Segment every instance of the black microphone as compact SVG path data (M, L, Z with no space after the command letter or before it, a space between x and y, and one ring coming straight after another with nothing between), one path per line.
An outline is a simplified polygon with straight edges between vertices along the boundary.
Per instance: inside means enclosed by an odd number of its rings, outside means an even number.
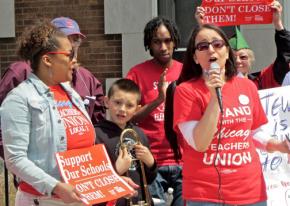
M221 89L220 87L216 87L215 90L216 90L216 94L217 96L220 109L220 110L223 115L223 111L222 96ZM214 62L213 61L210 65L210 70L219 70L220 72L220 67L218 63Z

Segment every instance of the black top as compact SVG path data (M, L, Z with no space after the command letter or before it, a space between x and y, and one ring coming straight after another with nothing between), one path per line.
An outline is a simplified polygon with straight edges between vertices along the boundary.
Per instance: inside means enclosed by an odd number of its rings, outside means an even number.
M286 74L289 70L290 54L290 31L288 31L285 29L284 29L280 31L276 31L275 36L275 40L277 51L277 56L274 63L274 69L273 67L274 76L275 80L281 85Z
M106 148L113 165L115 168L115 163L117 159L119 150L120 142L120 136L123 130L119 126L112 122L107 120L103 120L95 125L96 139L96 144L104 144ZM140 186L138 190L138 197L135 197L132 199L134 204L137 204L138 200L145 200L145 196L144 187L141 170L140 163L139 161L136 161L135 168L136 166L136 170L129 170L128 175L134 182ZM155 161L154 164L150 169L144 163L145 175L146 173L147 184L152 183L155 178L157 174L157 168ZM139 137L142 144L150 149L148 140L146 136L140 128L130 123L125 127L135 130ZM124 198L122 198L117 201L117 206L126 206L128 201ZM106 205L104 204L98 204L101 205ZM125 175L127 174L122 174Z

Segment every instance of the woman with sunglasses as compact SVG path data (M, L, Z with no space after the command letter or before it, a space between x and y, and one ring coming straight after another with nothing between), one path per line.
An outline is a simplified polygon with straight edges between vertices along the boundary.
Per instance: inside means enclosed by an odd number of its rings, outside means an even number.
M23 34L19 41L19 45L18 54L25 60L31 62L32 73L27 80L23 82L17 87L10 92L2 104L1 120L4 144L5 160L8 169L19 178L19 185L16 197L16 206L20 206L43 205L47 206L54 205L82 205L80 199L80 195L74 187L68 184L61 182L61 178L55 158L55 153L78 148L91 147L94 143L95 135L93 126L80 97L71 87L69 83L72 79L73 68L76 62L74 51L70 42L65 34L60 31L49 22L45 22L35 26Z
M183 142L183 198L188 206L246 205L251 206L265 206L267 197L265 184L260 162L252 137L260 135L262 125L266 123L267 119L260 102L256 86L249 79L236 77L237 72L234 54L225 35L221 29L212 25L204 24L194 30L189 41L182 70L177 82L174 97L174 111L173 126L178 136ZM221 88L223 110L220 110L216 88ZM290 153L287 145L279 144L279 150Z

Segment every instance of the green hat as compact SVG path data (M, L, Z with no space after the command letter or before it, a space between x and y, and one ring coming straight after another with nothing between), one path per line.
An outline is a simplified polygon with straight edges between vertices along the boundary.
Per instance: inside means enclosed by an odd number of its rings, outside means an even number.
M244 49L248 49L250 48L248 44L243 36L237 27L235 27L235 34L231 39L230 37L229 43L232 49L237 50Z

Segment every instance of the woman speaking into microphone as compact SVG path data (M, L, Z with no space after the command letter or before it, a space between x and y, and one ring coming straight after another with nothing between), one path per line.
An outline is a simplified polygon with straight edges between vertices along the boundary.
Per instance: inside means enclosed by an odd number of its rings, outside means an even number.
M228 39L221 29L212 25L205 24L198 27L194 30L189 41L182 70L176 86L174 97L174 113L173 126L179 138L184 140L183 148L184 152L183 157L184 164L183 171L183 198L188 206L246 205L251 206L265 206L267 198L266 189L260 162L253 139L261 135L261 126L268 122L260 102L256 86L249 79L236 77L237 72L234 55L229 45ZM290 152L285 144L271 141L267 141L266 149L272 149L284 152ZM222 112L220 108L216 89L221 87L222 105Z

